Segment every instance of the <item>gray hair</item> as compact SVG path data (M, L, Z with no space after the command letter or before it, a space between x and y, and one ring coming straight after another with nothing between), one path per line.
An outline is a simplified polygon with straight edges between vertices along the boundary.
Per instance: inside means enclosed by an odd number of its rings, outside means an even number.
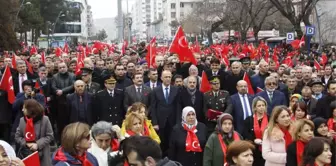
M191 65L189 68L189 72L193 69L195 69L198 73L198 69L195 65Z
M17 66L21 65L25 65L26 67L26 65L25 61L21 60L16 60L16 64Z
M236 61L231 64L234 65L242 66L242 63L238 61Z
M252 104L252 112L255 113L254 107L255 108L258 101L260 101L264 102L266 108L267 110L267 102L264 98L260 96L257 96L253 99Z
M196 76L188 76L187 78L187 82L189 82L189 79L192 78L194 78L197 82L197 80Z
M276 78L272 76L267 76L269 77L266 77L264 82L265 84L269 81L273 79L277 82L277 79Z
M92 126L91 131L93 139L94 138L99 135L103 134L107 134L111 136L112 138L114 131L113 133L112 127L112 123L109 123L105 121L100 121L96 123Z
M78 80L74 82L74 86L75 86L80 83L84 84L85 86L85 82L81 80Z

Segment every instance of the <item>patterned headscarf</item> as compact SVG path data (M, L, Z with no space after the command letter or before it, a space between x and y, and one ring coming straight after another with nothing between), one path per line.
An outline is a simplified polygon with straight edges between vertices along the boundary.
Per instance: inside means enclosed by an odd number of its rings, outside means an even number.
M196 113L194 108L190 106L185 107L182 111L182 125L186 124L188 127L188 128L192 128L193 126L197 126L197 122L198 124L196 117L195 117L195 124L193 125L189 125L186 120L186 118L189 112L194 112L195 115L196 116Z
M224 131L222 129L222 125L223 121L228 119L232 121L233 124L233 118L230 114L226 113L224 113L218 117L217 122L216 131L219 133L223 134L225 136L227 134L228 137L231 138L232 138L233 133L234 129L233 126L230 132L229 133L224 133Z

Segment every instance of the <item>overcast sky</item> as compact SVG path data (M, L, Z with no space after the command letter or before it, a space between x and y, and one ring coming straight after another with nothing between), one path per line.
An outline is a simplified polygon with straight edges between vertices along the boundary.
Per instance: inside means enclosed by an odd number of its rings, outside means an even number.
M117 6L117 0L88 0L89 5L93 6L92 7L93 17L94 19L101 18L108 18L117 16L117 11L118 13ZM127 0L122 0L123 11L126 13L126 5ZM133 4L135 0L128 0L129 2L129 13L131 10L132 4Z

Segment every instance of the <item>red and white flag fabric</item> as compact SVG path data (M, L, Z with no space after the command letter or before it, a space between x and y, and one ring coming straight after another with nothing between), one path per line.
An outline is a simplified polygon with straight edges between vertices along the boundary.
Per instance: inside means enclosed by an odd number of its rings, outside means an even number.
M66 42L63 48L63 52L69 54L70 51L69 50L68 42L67 44Z
M16 55L14 54L12 54L12 68L15 69L16 69Z
M28 70L29 73L31 74L35 73L33 72L33 68L31 64L25 59L24 62L25 60Z
M55 51L55 55L58 57L60 57L61 56L63 52L61 48L59 47L57 47Z
M254 90L253 90L251 82L247 73L245 71L243 78L244 81L246 81L248 88L248 94L253 95L254 95Z
M178 54L178 55L180 62L190 62L194 64L195 65L197 65L197 62L193 54L188 45L188 42L183 31L182 27L180 26L177 31L175 36L169 48L169 52Z
M156 37L153 37L153 38L150 42L147 47L147 52L146 57L145 57L149 68L151 68L155 66L154 63L155 65L156 49L155 45L156 43Z
M38 151L36 151L34 152L22 160L25 165L26 166L40 166L40 160L39 156Z
M46 62L45 52L43 52L45 51L41 52L41 61L44 65Z
M321 70L322 67L321 66L317 60L315 58L314 61L314 65L316 69L317 70Z
M295 40L291 42L291 46L295 49L301 49L299 48L303 47L304 43L305 45L305 40L303 35L301 39L302 40Z
M211 90L211 86L207 77L206 73L203 71L202 74L201 82L202 80L201 84L200 91L204 93L209 91Z
M37 54L37 49L35 45L34 44L31 48L30 52L30 56L31 55Z
M77 60L75 75L77 76L81 74L81 68L85 67L84 66L84 56L85 56L84 52L80 53L77 53Z
M264 91L262 88L258 87L257 88L257 93Z
M126 48L128 47L128 43L127 40L124 40L121 50L121 56L123 56L126 52Z
M1 89L7 92L8 98L8 102L12 104L14 103L16 97L15 96L13 85L12 75L10 71L10 67L7 65L4 72L3 76L0 83L0 89Z

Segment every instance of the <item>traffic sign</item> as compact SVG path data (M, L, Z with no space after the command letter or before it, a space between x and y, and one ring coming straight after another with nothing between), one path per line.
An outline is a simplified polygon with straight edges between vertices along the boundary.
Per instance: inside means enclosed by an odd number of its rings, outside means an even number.
M306 36L313 36L315 33L315 27L310 26L306 26Z
M290 32L288 33L287 33L286 37L287 35L286 39L286 42L289 43L293 41L294 39L294 32Z

